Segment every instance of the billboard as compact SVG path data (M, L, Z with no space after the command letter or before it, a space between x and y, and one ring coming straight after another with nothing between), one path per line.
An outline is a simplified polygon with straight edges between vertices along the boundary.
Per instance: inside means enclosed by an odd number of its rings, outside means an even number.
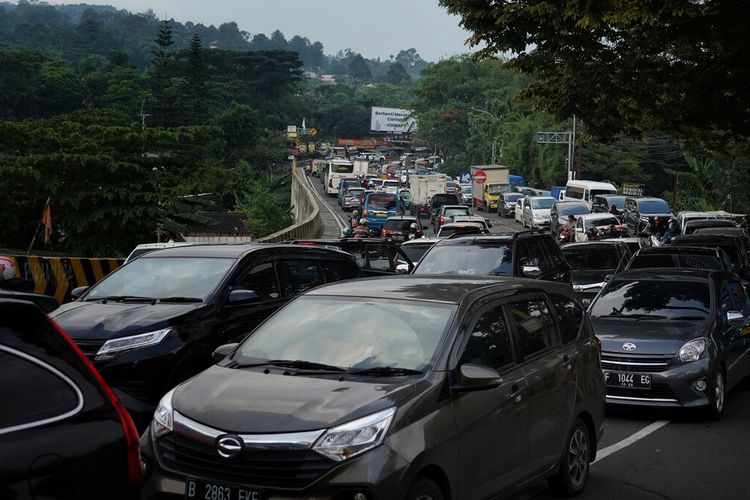
M417 130L417 122L416 118L412 116L413 112L409 110L394 108L373 107L371 117L371 131L376 132L401 133L409 133Z

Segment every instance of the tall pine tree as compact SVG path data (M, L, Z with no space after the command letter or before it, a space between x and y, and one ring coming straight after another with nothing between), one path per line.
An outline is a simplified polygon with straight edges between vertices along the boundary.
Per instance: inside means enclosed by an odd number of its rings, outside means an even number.
M174 43L171 26L168 20L164 20L160 27L158 36L154 40L156 47L152 52L151 85L152 96L154 101L153 123L158 126L168 126L176 123L175 94L171 84L175 62L175 55L172 47Z
M193 36L190 46L190 51L188 57L186 80L188 87L188 93L190 101L188 107L190 114L189 118L192 123L197 124L203 123L206 119L207 115L207 89L204 65L202 41L200 34L196 32Z

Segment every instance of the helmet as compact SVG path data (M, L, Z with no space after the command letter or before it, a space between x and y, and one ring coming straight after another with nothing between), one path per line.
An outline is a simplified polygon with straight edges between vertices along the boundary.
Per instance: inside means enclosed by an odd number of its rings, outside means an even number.
M8 257L0 256L0 274L3 280L8 280L14 278L16 273L15 262Z
M610 208L613 210L616 210L617 208L615 204L612 204Z
M362 218L359 221L359 225L362 225L367 226L367 222L366 219Z
M351 228L347 228L349 227L342 229L342 237L351 237L353 233Z
M410 229L415 230L417 229L417 224L415 223L411 223L410 225Z

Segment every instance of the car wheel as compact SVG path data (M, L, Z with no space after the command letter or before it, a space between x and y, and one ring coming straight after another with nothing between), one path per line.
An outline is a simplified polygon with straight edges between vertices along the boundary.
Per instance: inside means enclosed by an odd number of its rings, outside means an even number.
M417 477L406 495L406 500L443 500L444 496L438 485L432 480L422 477Z
M710 402L708 409L708 417L712 419L720 419L723 415L725 405L726 387L725 379L723 371L719 368L716 372L713 378L714 380L712 385L713 393L711 397L709 398Z
M584 488L588 479L590 467L590 452L591 446L589 430L585 423L580 419L576 419L572 429L568 436L558 470L555 475L549 478L549 484L555 493L561 496L570 497L580 494Z

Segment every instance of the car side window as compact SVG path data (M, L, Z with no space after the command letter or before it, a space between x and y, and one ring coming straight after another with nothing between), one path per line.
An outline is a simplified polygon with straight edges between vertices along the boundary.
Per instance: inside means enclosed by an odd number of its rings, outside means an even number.
M288 260L280 261L278 266L280 282L283 295L287 297L299 295L310 289L325 283L322 273L315 260L300 260Z
M543 245L546 250L552 266L556 267L563 263L564 259L559 246L550 238L546 237L541 240Z
M748 298L743 288L739 282L735 281L729 281L726 285L735 311L739 311L746 315L750 312L750 305L748 302Z
M262 299L271 299L279 297L279 289L275 270L272 262L267 262L255 266L242 277L234 288L255 291L258 296Z
M367 252L367 256L369 263L369 268L373 270L391 272L395 272L396 253L390 247L383 245L368 245Z
M572 299L559 295L551 295L550 298L556 313L562 341L565 344L577 339L584 320L584 312Z
M18 426L30 425L45 420L63 416L75 410L82 402L80 394L71 384L50 369L45 368L46 364L32 357L29 359L9 348L3 348L0 344L0 399L3 403L3 410L0 414L0 431Z
M514 364L513 351L511 342L501 305L490 309L481 314L470 330L470 336L460 360L459 365L468 363L480 365L495 369L499 372Z
M347 279L351 279L357 276L356 270L349 262L343 261L320 261L320 266L326 281L328 283L339 281Z
M554 321L545 302L541 300L530 300L511 304L510 308L512 316L511 318L517 329L519 342L524 359L532 357L536 354L553 346L555 341Z
M542 237L536 237L531 240L530 245L532 251L532 255L538 255L539 266L542 273L546 273L550 271L555 267L551 258L547 250L544 246Z

